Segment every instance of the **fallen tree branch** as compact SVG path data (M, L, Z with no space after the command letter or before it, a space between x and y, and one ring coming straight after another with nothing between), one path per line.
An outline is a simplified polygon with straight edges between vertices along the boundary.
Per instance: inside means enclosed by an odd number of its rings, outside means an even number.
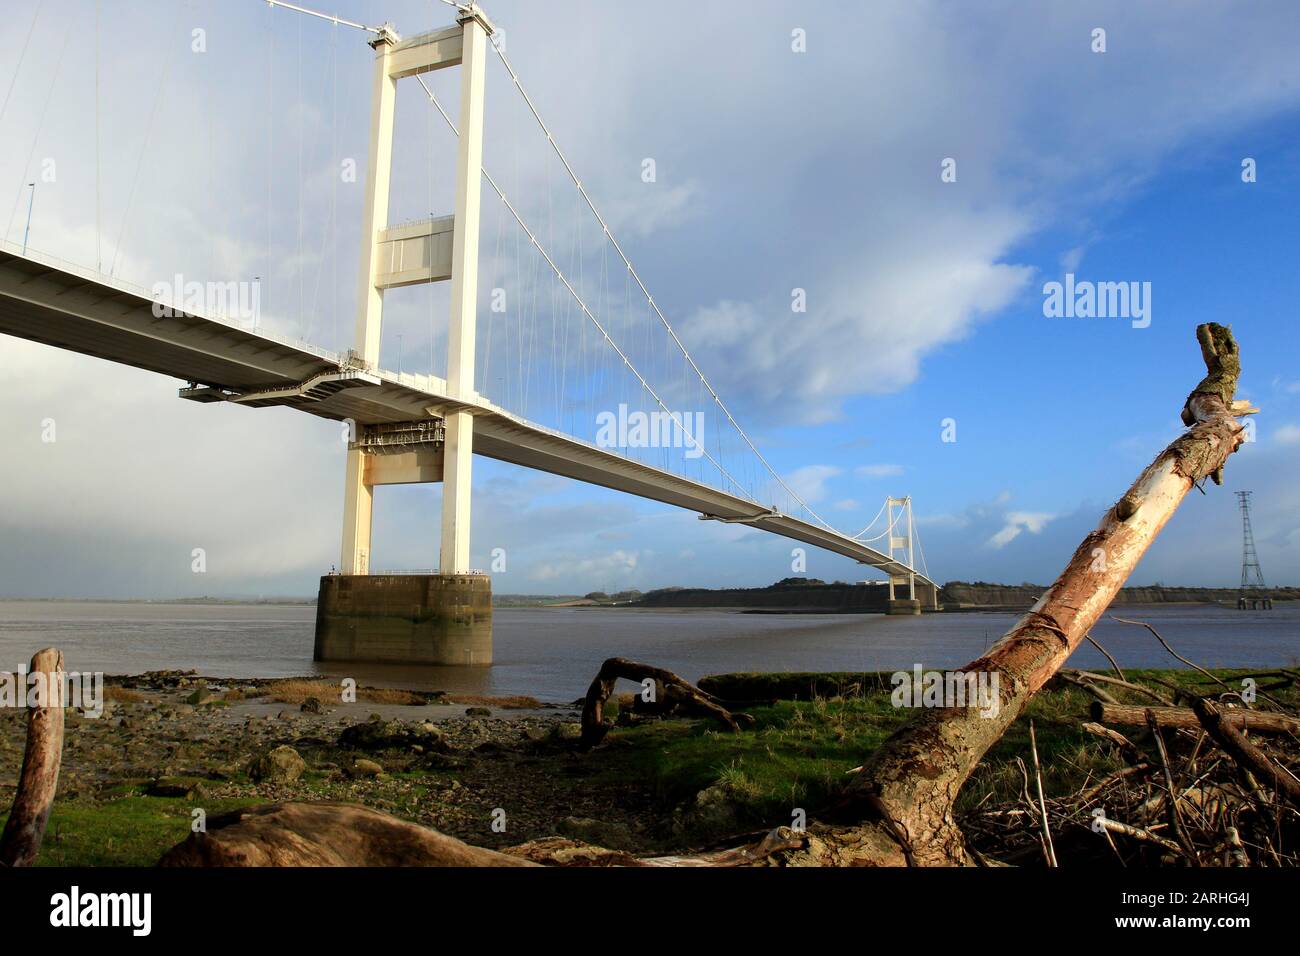
M802 833L783 826L773 830L751 845L695 855L637 858L627 853L556 837L536 840L502 851L480 848L433 830L361 805L317 802L290 802L232 812L209 820L206 833L195 833L163 855L158 865L168 867L332 866L428 866L432 867L551 866L727 867L755 865L780 852L802 847L806 840Z
M28 709L26 747L15 799L0 840L0 865L14 867L31 865L38 855L57 788L64 734L64 703L65 681L63 656L57 649L47 648L37 652L32 658L29 667L29 676L41 674L36 705Z
M1183 854L1184 850L1179 844L1151 832L1151 831L1101 817L1097 821L1107 831L1127 836L1137 840L1155 843L1175 853Z
M917 862L924 864L967 864L964 842L952 816L952 803L973 769L1035 694L1061 668L1084 639L1191 488L1207 477L1221 484L1224 463L1243 441L1243 427L1233 416L1233 396L1241 369L1236 344L1228 327L1212 323L1199 326L1196 333L1208 374L1187 397L1181 417L1190 428L1160 453L1078 547L1062 573L1028 613L981 657L960 669L964 673L985 673L999 677L1000 709L990 718L971 708L924 709L877 748L853 782L842 810L868 820L883 815L907 835Z
M1125 688L1151 698L1161 704L1167 706L1173 705L1171 701L1142 685L1130 682L1125 679L1119 679L1108 676L1086 671L1073 671L1072 673L1080 679L1086 681L1098 681ZM1062 677L1068 672L1062 670ZM1110 701L1117 704L1117 701Z
M1148 708L1145 712L1146 723L1156 744L1168 796L1167 803L1168 824L1178 843L1195 865L1199 865L1195 848L1183 829L1179 807L1180 794L1175 782L1166 747L1160 726L1152 710Z
M1131 726L1145 726L1148 711L1154 715L1160 726L1181 729L1198 729L1204 725L1194 708L1169 707L1145 707L1105 703L1101 701L1091 703L1090 714L1093 720L1101 723ZM1220 712L1220 720L1236 730L1245 729L1261 733L1300 734L1300 719L1283 714L1234 708Z
M780 827L771 831L754 844L737 848L732 848L689 856L679 855L639 859L639 865L663 867L676 866L707 866L722 867L749 866L764 861L781 852L802 848L807 841L802 832L786 827Z
M1199 698L1193 702L1193 709L1201 725L1215 741L1238 765L1241 769L1270 784L1285 796L1294 807L1300 810L1300 783L1284 769L1280 767L1258 748L1244 737L1223 712L1207 699Z
M1225 689L1226 692L1234 694L1240 697L1239 689L1233 687L1211 672L1179 655L1158 631L1154 626L1147 622L1119 618L1111 615L1112 619L1120 623L1141 626L1147 629L1171 655L1181 662L1194 669ZM1281 703L1264 692L1269 688L1258 688L1260 695L1266 700L1276 705ZM1191 699L1192 695L1183 690L1179 689L1180 694Z
M1119 704L1118 700L1102 689L1090 683L1074 672L1063 670L1056 675L1057 680L1077 687L1089 693L1101 702L1111 704Z
M1228 690L1234 690L1230 686L1211 672L1178 654L1156 629L1156 628L1147 622L1121 618L1111 614L1111 619L1119 623L1142 627L1146 628L1173 657L1185 665L1196 670Z
M1031 749L1035 773L1036 788L1041 819L1041 829L1044 845L1044 850L1049 868L1054 868L1058 866L1055 850L1051 835L1048 813L1043 790L1042 773L1036 745L1036 735L1032 719L1029 724Z
M1085 639L1106 658L1111 665L1120 680L1126 680L1125 676L1117 661L1090 633L1085 635Z
M1079 793L1077 799L1081 804L1086 804L1099 794L1117 782L1132 776L1148 773L1152 769L1149 763L1139 762L1123 768L1115 772L1094 785Z
M1094 722L1085 722L1081 725L1083 730L1108 740L1118 746L1123 757L1130 766L1146 765L1146 757L1128 738L1118 732Z

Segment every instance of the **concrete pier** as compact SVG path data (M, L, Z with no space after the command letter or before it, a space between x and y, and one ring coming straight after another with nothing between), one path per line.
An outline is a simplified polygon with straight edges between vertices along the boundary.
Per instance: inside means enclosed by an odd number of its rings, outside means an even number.
M897 598L888 601L887 612L888 615L918 615L922 614L922 603L920 599Z
M385 662L448 665L490 665L492 661L492 610L490 577L483 574L441 575L335 575L322 576L318 600L314 656L315 661Z

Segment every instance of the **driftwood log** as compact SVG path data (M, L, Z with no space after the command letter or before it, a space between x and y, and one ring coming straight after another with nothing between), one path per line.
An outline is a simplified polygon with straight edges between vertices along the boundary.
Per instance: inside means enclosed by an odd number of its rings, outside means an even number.
M979 761L1077 648L1191 488L1209 478L1221 484L1225 462L1244 440L1243 428L1234 415L1253 412L1246 402L1233 401L1240 370L1237 346L1228 327L1209 323L1196 329L1207 374L1188 396L1181 414L1189 429L1160 453L1078 547L1059 577L1025 616L979 658L960 669L964 673L998 675L999 709L990 717L973 708L922 709L869 756L847 788L845 799L823 820L813 821L789 849L775 849L763 860L784 865L963 865L975 862L953 817L954 800ZM432 863L439 853L463 854L462 844L427 844L418 861ZM660 865L717 865L711 857L681 857ZM588 699L603 703L608 695L599 676ZM284 835L285 842L316 840L312 831ZM410 825L389 817L386 826L404 832ZM227 828L207 834L208 841L224 842Z
M1096 700L1091 706L1091 717L1100 723L1133 726L1146 726L1148 711L1153 715L1160 726L1181 729L1200 729L1203 723L1194 708L1170 707L1148 707L1106 703ZM1300 734L1300 720L1285 714L1232 708L1219 711L1221 721L1236 730L1244 729L1257 732L1281 734L1287 733Z
M608 658L602 665L587 691L581 720L582 732L580 746L589 749L599 743L610 729L604 718L604 707L619 679L637 682L653 681L658 693L662 695L662 712L704 717L715 721L733 733L753 723L753 716L743 713L731 713L720 700L665 669L621 658Z
M26 746L16 794L9 817L0 838L0 865L14 867L31 865L36 859L45 831L57 788L64 735L64 663L62 653L52 647L39 651L31 658L28 675L42 674L45 699L35 701L40 705L28 709Z
M205 833L194 833L160 858L159 866L186 866L445 866L470 867L535 865L525 860L488 849L472 846L435 831L353 803L284 803L239 811L208 819Z
M162 856L159 867L348 866L508 867L547 865L594 867L621 866L654 867L731 867L752 865L778 853L802 846L803 836L790 828L777 828L752 845L695 855L643 858L558 837L533 841L501 852L473 846L441 833L357 804L291 802L235 811L209 820L206 833L194 833Z

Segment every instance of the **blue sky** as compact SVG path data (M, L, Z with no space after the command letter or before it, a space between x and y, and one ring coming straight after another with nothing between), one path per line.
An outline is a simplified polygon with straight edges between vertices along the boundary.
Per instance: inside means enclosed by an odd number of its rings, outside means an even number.
M1256 440L1231 460L1226 487L1190 496L1131 581L1234 586L1241 557L1235 489L1253 489L1260 559L1268 583L1300 583L1300 363L1297 358L1300 61L1300 21L1285 3L1182 3L1176 11L1101 2L1082 10L1023 3L707 4L690 15L640 4L489 4L530 93L666 314L773 466L832 525L856 532L889 494L913 496L928 566L934 578L1048 582L1095 520L1178 429L1181 403L1202 372L1193 333L1199 321L1231 322L1242 346L1243 394L1261 407ZM37 187L31 245L85 265L116 260L118 275L146 285L177 272L208 279L261 277L267 327L335 349L351 345L362 185L339 182L339 159L364 156L370 81L363 35L254 3L114 3L102 31L101 229L95 241L94 3L71 0L44 3L20 70L16 70L35 4L18 0L0 28L0 96L16 76L0 125L0 227L20 242L27 183L53 158L59 175ZM176 381L0 338L0 438L11 455L0 534L23 545L0 554L0 595L307 594L338 555L343 457L336 426L294 412L215 408L176 401ZM761 585L791 573L791 542L621 495L477 459L473 563L487 568L493 547L509 556L497 592L561 593L625 587ZM640 328L618 310L622 279L599 292L603 253L498 63L490 63L487 164L613 323ZM402 86L393 220L450 210L450 139L418 90ZM373 567L426 567L437 560L439 486L380 490ZM1069 271L1081 280L1150 282L1152 322L1044 317L1042 286ZM436 287L389 299L383 363L421 372L439 361L447 290ZM371 24L387 19L408 35L450 22L440 3L338 2L327 9ZM495 206L483 223L486 273L520 298L553 294L539 279L523 284ZM831 580L865 576L852 562L812 551L806 573ZM581 407L547 407L534 391L529 416L590 420L606 394ZM481 374L480 388L513 408L523 383ZM681 408L712 411L696 392L668 387ZM206 577L191 574L191 548L207 550ZM58 421L58 442L41 443L40 421ZM438 96L456 102L451 75L436 78ZM791 312L791 289L806 289L808 311ZM1241 182L1244 157L1256 160L1257 182ZM957 181L940 181L943 159L956 159ZM791 51L793 29L806 30L807 52ZM1096 27L1106 29L1106 53L1090 50ZM662 351L647 373L673 376ZM940 441L946 418L956 420L957 442ZM193 29L204 29L207 52L192 52ZM655 159L656 182L642 180L644 159Z

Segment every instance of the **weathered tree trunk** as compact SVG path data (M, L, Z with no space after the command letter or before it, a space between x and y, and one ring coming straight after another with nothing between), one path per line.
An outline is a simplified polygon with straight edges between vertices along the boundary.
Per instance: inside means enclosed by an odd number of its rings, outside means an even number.
M1146 726L1146 712L1150 710L1161 727L1199 729L1203 725L1194 709L1177 707L1147 707L1105 703L1099 701L1092 703L1091 712L1093 719L1105 724ZM1300 720L1284 714L1234 708L1220 712L1220 720L1233 728L1268 733L1291 733L1300 734Z
M208 820L206 833L195 833L163 855L159 866L449 866L466 867L535 865L525 860L488 849L472 846L433 830L363 806L349 804L287 803L234 812Z
M46 699L37 701L41 706L29 708L26 746L17 790L11 811L0 839L0 865L15 867L31 865L37 857L57 788L64 732L64 665L62 653L52 647L38 651L30 661L29 674L44 674Z
M1193 485L1209 477L1221 484L1224 463L1245 439L1234 413L1247 413L1246 403L1233 403L1240 367L1237 346L1228 327L1212 323L1199 326L1196 332L1208 373L1187 398L1181 417L1190 428L1160 453L1078 547L1060 576L1029 612L982 656L961 670L998 674L1001 700L996 716L985 717L975 708L922 710L872 754L850 785L847 810L878 821L876 833L889 834L897 850L883 860L865 859L861 862L906 862L924 865L969 863L962 836L953 820L952 809L957 794L984 754L1004 733L1036 692L1057 672L1083 640ZM863 828L857 829L854 839L866 839ZM843 834L827 834L831 841L843 840Z

